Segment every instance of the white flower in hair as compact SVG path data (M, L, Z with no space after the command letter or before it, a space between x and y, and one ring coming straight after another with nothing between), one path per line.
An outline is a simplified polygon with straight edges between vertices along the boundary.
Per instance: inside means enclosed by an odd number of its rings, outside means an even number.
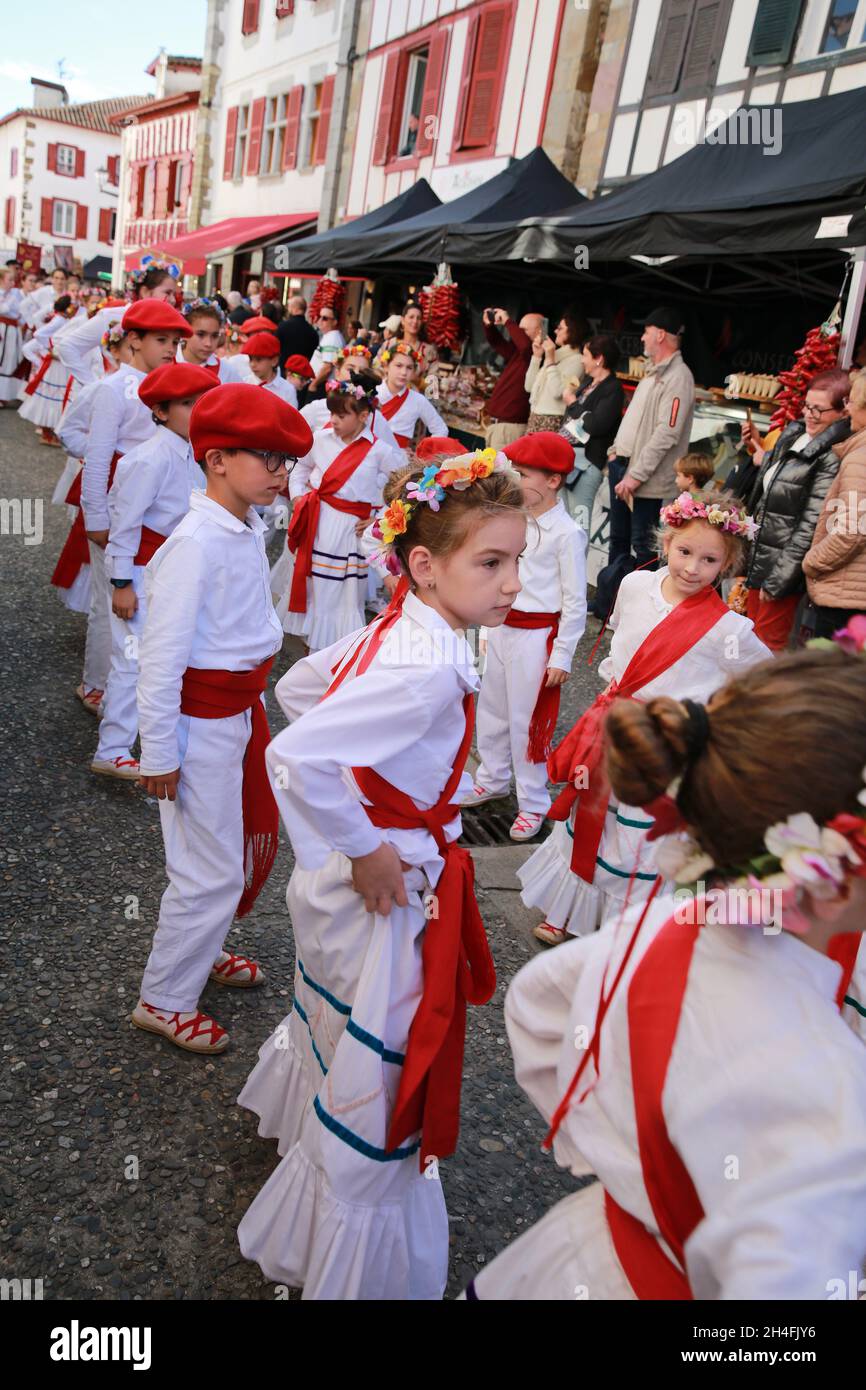
M663 877L682 884L693 883L701 879L714 868L714 860L697 843L689 834L679 834L664 837L655 848L655 866Z

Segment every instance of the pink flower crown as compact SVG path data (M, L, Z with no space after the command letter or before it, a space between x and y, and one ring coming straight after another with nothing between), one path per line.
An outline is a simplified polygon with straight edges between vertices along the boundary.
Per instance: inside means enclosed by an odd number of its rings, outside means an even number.
M106 332L102 335L101 342L101 346L105 349L119 345L126 336L119 321L111 324Z
M683 492L671 503L661 509L659 522L666 527L679 528L697 520L702 520L723 531L752 541L758 532L757 523L744 509L721 505L690 492Z
M367 391L361 384L355 384L350 381L331 379L325 383L326 393L331 396L345 396L366 404L371 411L376 409L378 405L378 398L374 390Z

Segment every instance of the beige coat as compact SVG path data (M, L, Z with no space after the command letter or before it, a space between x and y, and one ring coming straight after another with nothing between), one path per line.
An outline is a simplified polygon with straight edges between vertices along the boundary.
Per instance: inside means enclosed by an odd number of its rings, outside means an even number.
M533 356L525 377L525 390L529 393L531 413L538 415L563 415L566 407L562 392L570 378L583 378L584 369L581 349L567 345L556 350L554 363L546 365L543 358Z
M650 366L645 377L639 382L619 428L613 447L616 455L630 460L626 476L639 479L638 496L653 499L670 499L676 494L675 477L677 460L688 451L695 399L694 377L677 350L673 355L661 363Z
M803 561L809 596L820 607L866 610L866 428L836 444L835 451L843 462L827 493L811 546Z

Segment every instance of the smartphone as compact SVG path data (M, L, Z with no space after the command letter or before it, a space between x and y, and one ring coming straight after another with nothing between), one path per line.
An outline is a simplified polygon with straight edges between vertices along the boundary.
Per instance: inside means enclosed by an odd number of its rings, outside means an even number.
M485 322L492 325L494 322L494 309L487 307L484 311L483 317Z
M541 328L541 335L542 341L546 340L549 335L550 323L549 318L545 317L542 321Z

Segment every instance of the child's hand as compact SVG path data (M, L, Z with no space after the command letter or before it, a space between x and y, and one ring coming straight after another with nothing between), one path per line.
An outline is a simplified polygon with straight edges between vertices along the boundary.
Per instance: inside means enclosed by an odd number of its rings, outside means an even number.
M356 537L362 537L370 522L363 519L358 519L355 524L354 530Z
M109 537L109 530L101 530L99 531L87 531L86 533L88 540L92 541L100 547L104 549L107 545Z
M399 856L391 845L384 841L377 850L367 855L352 859L352 886L363 898L367 911L388 917L393 905L405 907L408 903Z
M134 587L130 585L123 588L113 588L112 605L112 611L119 618L127 621L131 620L138 608L138 600Z
M568 680L569 672L556 667L548 667L546 674L546 679L545 684L547 688L552 688L562 686Z
M180 776L180 768L172 772L156 776L141 776L139 784L145 792L156 797L160 800L166 799L173 802L176 798L178 784Z

